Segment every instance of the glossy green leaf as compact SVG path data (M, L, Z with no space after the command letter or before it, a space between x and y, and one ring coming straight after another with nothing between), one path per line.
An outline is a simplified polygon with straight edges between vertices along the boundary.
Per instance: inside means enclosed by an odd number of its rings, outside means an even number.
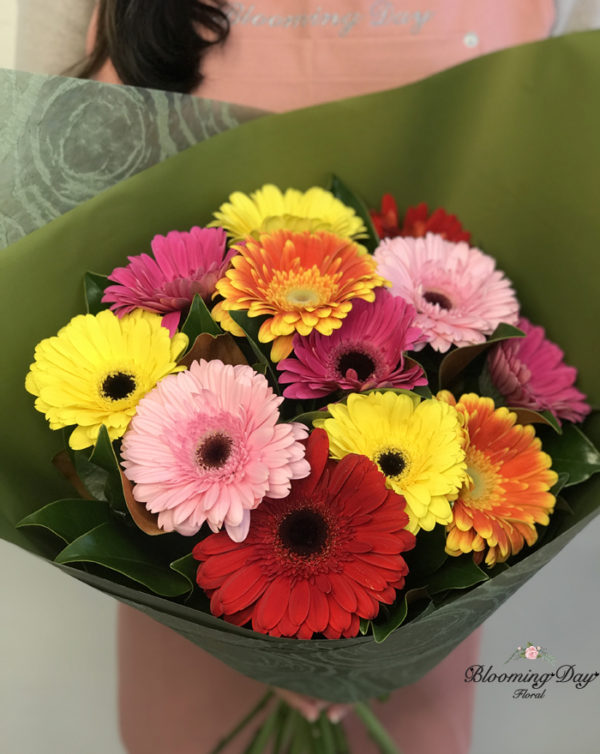
M348 187L335 173L331 178L329 189L343 204L355 210L356 214L362 219L367 229L367 237L357 239L357 242L365 246L371 253L376 249L380 242L379 238L372 221L366 205L360 197L348 188Z
M276 368L266 353L270 352L271 344L260 344L258 337L258 333L261 325L268 317L249 317L246 311L242 310L238 311L233 310L229 312L231 316L244 332L248 342L259 364L265 368L265 373L273 389L279 394L281 391L278 384Z
M450 387L452 383L466 368L475 358L495 344L504 340L516 337L524 337L524 332L515 327L505 323L501 323L497 327L484 343L458 348L450 351L442 360L439 370L439 384L441 389L446 389Z
M193 344L197 336L204 333L216 336L222 334L223 330L220 327L213 319L204 301L201 296L195 295L186 318L180 330L187 335L190 344Z
M420 530L416 536L415 548L405 553L404 558L409 568L408 582L412 586L421 585L425 583L424 579L439 570L448 557L445 551L445 531L443 525L436 525L431 532Z
M489 576L473 562L472 556L468 555L457 557L449 557L444 566L440 569L428 579L428 591L431 596L449 590L459 590L466 589L484 581L488 581Z
M565 483L565 488L579 484L600 471L600 453L588 437L577 427L570 423L564 423L561 436L546 430L542 436L541 432L543 450L552 457L552 468L559 474L568 474L568 479Z
M100 429L96 443L88 460L90 464L96 465L107 472L107 478L105 488L106 497L112 508L116 511L124 515L127 509L122 487L120 468L115 451L106 428L103 424Z
M72 461L75 471L83 484L93 498L100 500L106 500L107 482L109 474L105 469L89 460L89 451L70 451Z
M300 414L292 418L290 421L301 423L305 424L309 429L313 429L313 421L317 419L324 419L331 418L331 413L326 410L317 410Z
M395 630L403 623L407 616L408 610L407 595L403 594L392 607L380 606L380 614L376 620L372 621L373 635L375 642L380 643L384 641Z
M87 312L94 315L103 310L108 308L109 304L103 303L101 301L106 287L112 283L106 276L90 272L86 272L84 276L84 292Z
M37 526L46 528L68 543L70 543L87 532L103 523L109 522L111 518L109 506L105 501L93 500L79 499L63 499L52 502L22 519L17 525L18 527Z
M170 563L171 569L185 578L189 584L190 591L195 588L196 580L196 575L199 563L193 557L191 553L190 553Z
M133 529L129 529L114 522L105 522L71 542L54 558L57 564L80 563L94 563L117 572L140 584L158 595L169 597L177 597L189 592L189 580L166 565L161 565L151 544L152 540Z

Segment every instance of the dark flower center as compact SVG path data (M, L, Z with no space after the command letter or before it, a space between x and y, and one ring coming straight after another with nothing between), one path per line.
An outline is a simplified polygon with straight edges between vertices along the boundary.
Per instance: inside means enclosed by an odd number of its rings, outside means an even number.
M328 525L321 515L312 510L304 509L290 513L281 523L279 527L279 536L281 541L286 548L297 555L305 557L321 553L324 549L328 539Z
M199 465L209 469L214 469L222 467L226 463L230 456L233 444L231 438L221 433L216 433L206 438L198 447L196 451L196 459Z
M452 303L448 297L441 293L436 291L424 291L423 297L427 302L431 304L435 304L439 305L442 309L446 310L450 310L452 307Z
M359 380L362 382L366 381L368 377L372 375L376 366L373 360L366 354L360 351L349 351L342 354L338 361L337 368L340 374L345 377L348 370L351 369L355 371Z
M392 477L400 475L406 466L405 458L401 452L392 450L388 450L378 456L377 461L382 471L386 477Z
M110 400L117 401L126 398L134 392L136 387L135 379L132 375L122 372L117 372L107 376L103 382L101 387L102 395Z

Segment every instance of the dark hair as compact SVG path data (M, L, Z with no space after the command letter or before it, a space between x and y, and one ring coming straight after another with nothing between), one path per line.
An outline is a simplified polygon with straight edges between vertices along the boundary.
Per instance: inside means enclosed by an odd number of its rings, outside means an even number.
M202 57L211 46L224 42L229 33L229 20L224 10L226 0L214 0L211 4L194 0L99 0L97 34L93 51L77 75L82 78L90 78L109 58L123 83L151 88L188 93L200 84L203 79L201 68Z

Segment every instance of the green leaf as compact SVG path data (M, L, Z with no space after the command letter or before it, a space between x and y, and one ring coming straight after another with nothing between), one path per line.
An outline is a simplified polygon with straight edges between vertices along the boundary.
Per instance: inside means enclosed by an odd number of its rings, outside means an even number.
M551 494L558 498L558 496L563 487L566 485L569 479L569 474L565 472L558 473L558 479L557 481L550 490Z
M570 423L564 423L562 435L547 431L541 433L543 450L552 457L552 469L559 474L568 474L568 480L564 483L564 487L570 487L581 483L600 471L600 453L590 440L579 428Z
M334 196L347 206L355 210L356 214L362 219L367 229L367 237L359 240L371 253L379 246L380 240L376 231L365 203L340 180L334 173L331 177L329 189Z
M180 330L187 335L190 343L193 344L197 336L201 334L206 333L216 336L224 333L220 327L213 319L202 297L196 294L189 309L188 314Z
M562 434L562 427L553 413L547 410L540 412L528 408L512 407L508 407L510 411L514 412L517 416L518 423L523 424L542 424L550 427L559 434Z
M490 578L483 570L476 565L470 555L456 557L450 557L442 568L429 578L428 589L429 595L434 595L449 590L456 590L465 589L487 580Z
M196 575L198 567L198 561L196 561L191 553L190 553L170 563L170 568L177 573L184 577L189 583L190 590L194 589L196 582Z
M448 558L445 548L445 531L443 526L437 524L431 532L420 530L416 536L416 547L403 555L409 568L409 578L411 586L420 583L427 577L439 570Z
M379 617L374 621L372 621L373 633L374 639L376 643L381 643L397 628L403 623L406 618L408 610L407 596L404 593L399 600L390 609L383 606L380 608L381 612ZM381 619L382 612L385 616L384 620Z
M457 348L449 352L443 359L440 365L439 372L439 384L441 389L448 388L451 384L477 356L495 344L504 340L517 337L524 337L524 332L511 325L504 323L500 323L494 331L484 343Z
M372 621L362 618L360 618L360 623L359 628L360 632L363 636L367 634L372 625Z
M300 414L292 418L290 421L295 422L302 423L306 425L309 429L313 429L313 421L316 419L324 419L331 418L330 412L326 410L317 410Z
M63 499L52 502L27 516L18 523L17 527L36 526L43 527L54 533L68 544L87 532L101 524L111 520L109 505L104 501L79 499Z
M101 524L74 540L57 555L55 562L60 564L85 562L94 563L119 573L149 589L156 594L167 597L177 597L189 593L189 582L187 578L170 569L168 565L161 565L151 544L152 540L134 530L119 526L115 520Z
M114 448L105 425L101 425L96 443L88 460L90 464L99 466L107 472L107 478L105 488L106 497L112 508L121 514L125 514L127 510L125 499L122 486L120 468Z
M106 492L108 476L108 472L103 468L89 460L89 451L85 450L81 451L74 451L69 448L69 452L75 471L87 490L93 498L100 500L106 500Z
M96 315L99 312L108 308L109 304L103 304L101 300L105 290L111 283L106 276L90 272L86 272L84 276L84 293L87 311L90 314Z
M245 310L233 311L228 312L234 320L244 332L247 340L259 364L265 368L265 373L271 385L277 394L281 393L274 364L267 355L266 350L270 351L270 347L269 343L264 350L258 339L258 333L263 322L268 317L249 317Z

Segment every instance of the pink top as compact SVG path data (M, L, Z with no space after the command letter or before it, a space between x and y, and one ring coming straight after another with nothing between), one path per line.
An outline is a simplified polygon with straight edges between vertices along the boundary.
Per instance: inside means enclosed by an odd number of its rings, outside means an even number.
M451 66L499 49L544 38L549 35L555 17L554 2L550 0L412 0L407 3L397 0L265 0L230 2L228 13L231 24L231 34L223 46L208 53L203 64L204 81L194 94L201 96L279 112L351 96L392 88L418 80ZM120 80L109 62L96 76L98 80L116 83ZM93 40L93 21L88 40ZM283 5L294 9L282 10Z

